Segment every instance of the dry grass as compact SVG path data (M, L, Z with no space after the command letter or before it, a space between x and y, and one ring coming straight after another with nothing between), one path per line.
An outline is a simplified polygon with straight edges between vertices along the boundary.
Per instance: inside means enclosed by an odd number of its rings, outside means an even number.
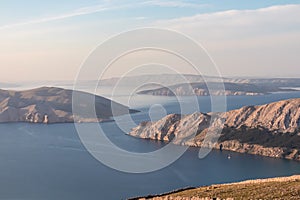
M276 199L291 200L300 199L300 175L295 176L267 179L252 180L229 184L224 184L207 186L194 189L190 189L165 195L160 195L159 197L147 198L139 198L141 199L164 200L187 200L210 199L232 199L236 200L249 199Z

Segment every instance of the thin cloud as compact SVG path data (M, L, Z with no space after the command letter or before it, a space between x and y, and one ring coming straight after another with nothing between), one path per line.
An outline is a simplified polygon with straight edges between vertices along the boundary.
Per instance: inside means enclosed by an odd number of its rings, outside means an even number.
M85 7L81 8L68 13L63 14L55 16L48 17L36 19L24 22L17 23L0 26L0 30L13 28L16 27L22 26L35 24L39 24L54 21L61 20L78 16L86 15L90 14L97 13L105 11L119 9L129 7L128 5L115 6L111 6L95 5L97 6Z
M252 10L230 10L212 13L197 14L192 16L171 19L163 20L158 20L152 23L152 25L160 27L165 27L189 33L193 35L200 35L206 37L218 39L221 38L228 39L232 37L237 38L237 36L249 37L265 35L275 34L285 32L289 32L296 29L299 30L300 18L300 5L288 5L274 6Z
M180 8L184 7L195 8L199 8L207 5L205 4L199 4L189 3L182 1L162 1L152 0L150 1L145 1L135 4L129 3L120 5L116 5L111 3L106 5L98 5L86 7L83 7L68 13L66 13L59 15L42 18L35 19L23 22L16 23L0 26L0 30L13 28L21 26L44 23L54 21L80 16L97 13L106 11L110 10L114 10L128 8L140 7L149 6L172 7L176 7Z
M182 1L165 1L153 0L149 0L151 1L146 1L141 4L148 5L164 7L168 7L187 8L200 8L208 6L208 4L202 4L190 3Z
M225 75L244 75L251 76L262 75L277 76L281 74L284 76L290 76L291 72L298 72L300 60L299 58L300 46L300 4L291 4L289 5L281 5L264 8L249 10L231 10L211 13L199 14L187 17L176 18L172 19L155 21L151 26L167 28L182 32L188 35L201 43L209 52L219 66L221 72ZM283 67L287 70L283 74Z

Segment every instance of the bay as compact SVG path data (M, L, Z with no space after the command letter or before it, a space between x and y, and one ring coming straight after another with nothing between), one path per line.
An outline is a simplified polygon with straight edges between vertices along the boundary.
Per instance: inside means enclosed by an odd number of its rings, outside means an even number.
M221 183L260 178L291 175L300 173L300 163L293 161L222 151L213 151L203 159L198 159L198 148L189 148L184 155L168 167L154 172L143 174L131 174L117 171L106 166L95 159L83 146L77 134L74 124L53 124L49 125L18 123L0 124L0 199L104 199L124 199L135 196L160 193L184 187L207 185L214 183ZM115 122L101 123L101 125L112 142L124 149L136 152L148 152L161 148L164 144L162 143L134 138L127 135L119 129ZM131 106L142 111L131 116L137 124L142 121L150 119L148 111L152 104L161 104L167 113L181 112L178 101L174 98L170 97L133 96ZM261 96L237 96L227 97L227 110L239 108L245 105L257 105L290 98L300 97L300 91L291 93L279 93ZM198 101L202 112L210 112L210 97L199 97ZM189 104L189 96L179 99L184 103ZM125 96L120 96L115 99L120 102L125 101ZM185 110L186 114L193 112L193 110ZM90 124L81 124L87 127L87 132ZM232 159L227 159L229 153Z

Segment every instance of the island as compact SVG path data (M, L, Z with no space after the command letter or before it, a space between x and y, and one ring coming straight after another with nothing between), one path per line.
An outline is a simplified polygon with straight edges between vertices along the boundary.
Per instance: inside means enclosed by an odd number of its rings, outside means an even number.
M160 74L138 75L133 76L117 77L106 79L101 79L98 85L107 86L125 86L137 90L136 93L141 95L170 96L186 96L195 95L199 96L218 95L225 95L229 96L236 95L263 95L276 92L295 92L300 90L300 78L266 78L244 77L223 77L203 75L187 74L165 74ZM224 83L225 91L223 89L220 83ZM207 86L209 82L210 91L208 91Z
M282 158L300 161L300 98L289 99L258 106L246 106L239 109L220 113L204 113L196 112L189 115L171 114L156 122L143 122L138 126L134 128L128 134L135 137L169 142L180 145L185 145L197 147L210 147L222 150L226 150L243 153L253 154L271 157ZM211 138L212 143L203 143L203 142L208 133L208 137L214 137L217 139ZM217 135L209 134L215 130L222 129L221 134Z
M95 122L112 121L111 117L131 113L138 111L130 109L128 107L103 97L90 94L85 92L69 90L55 87L42 87L40 88L22 91L0 90L0 123L17 122L42 123L48 124L51 123L86 122ZM80 103L81 113L75 116L73 115L72 108L72 98L73 92L77 92L77 95L81 97L90 97L95 98L95 107L89 105L84 101ZM96 117L92 116L89 112L90 109L95 109L96 113ZM114 113L112 113L112 107L114 107Z
M136 93L139 94L159 96L190 96L194 95L199 96L207 96L211 95L215 96L224 95L228 96L245 95L263 95L268 94L272 92L289 91L294 91L296 90L286 88L286 89L273 86L269 86L257 85L249 83L241 83L223 82L225 83L217 82L207 82L209 83L202 82L197 83L185 83L173 85L166 87L161 87L153 89L142 90Z
M224 77L203 75L187 74L171 74L164 73L160 74L136 75L133 76L117 77L105 79L101 79L99 85L113 86L119 83L122 83L122 85L131 86L135 86L135 87L143 85L146 83L160 83L164 85L172 85L188 83L196 83L215 82L238 83L253 84L259 87L275 87L279 88L284 87L300 87L300 78L265 78L259 77L261 78L249 77Z

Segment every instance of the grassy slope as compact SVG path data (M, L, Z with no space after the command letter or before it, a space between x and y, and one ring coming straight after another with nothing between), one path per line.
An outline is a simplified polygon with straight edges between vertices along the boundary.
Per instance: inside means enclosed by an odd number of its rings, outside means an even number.
M246 181L237 183L206 186L193 189L189 189L178 192L170 193L166 195L159 195L158 197L150 198L145 198L148 199L162 200L165 199L179 199L177 200L186 199L192 199L209 198L218 198L223 199L232 198L236 200L245 199L285 199L287 200L300 199L300 175L296 176L277 178Z

